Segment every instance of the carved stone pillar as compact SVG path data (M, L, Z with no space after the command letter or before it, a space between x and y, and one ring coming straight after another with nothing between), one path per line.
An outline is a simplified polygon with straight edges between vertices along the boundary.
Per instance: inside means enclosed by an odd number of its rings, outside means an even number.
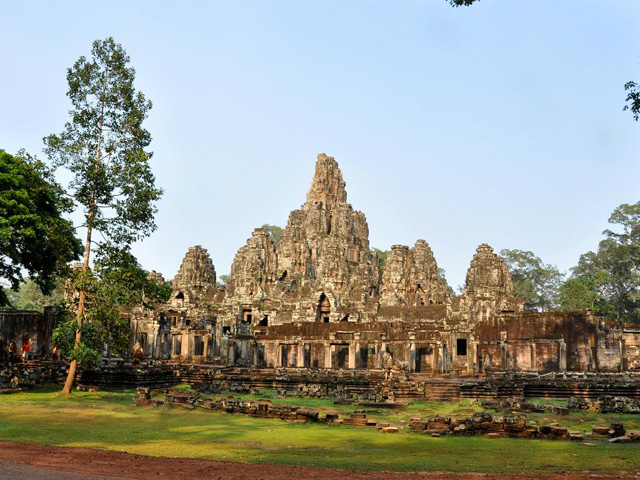
M304 343L300 339L298 345L297 363L297 367L304 367Z
M567 368L566 349L566 344L562 338L559 342L559 369L561 372L565 372Z

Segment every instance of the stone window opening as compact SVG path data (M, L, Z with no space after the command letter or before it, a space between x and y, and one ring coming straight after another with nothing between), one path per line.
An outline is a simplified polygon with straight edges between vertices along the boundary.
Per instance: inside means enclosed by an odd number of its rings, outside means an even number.
M316 311L316 321L321 321L321 320L325 323L329 323L329 320L331 311L331 307L330 303L328 299L324 293L322 293L319 300Z
M195 336L194 339L194 353L192 354L199 356L204 355L204 343L202 339L202 336Z
M332 215L329 215L329 219L327 227L327 234L330 234L331 232Z
M251 309L243 309L242 314L242 322L250 324L252 321L252 313Z
M175 296L176 299L180 300L184 300L184 293L182 292L178 292Z
M287 270L284 270L280 278L279 279L280 282L286 281L288 273Z
M341 320L341 322L348 322L349 320L349 314L346 314Z
M467 356L467 339L465 338L458 338L456 341L456 355L459 356Z
M222 329L222 333L225 334L229 334L231 331L231 327L229 326L223 326Z
M264 317L260 320L259 325L260 326L268 326L268 315L264 315Z

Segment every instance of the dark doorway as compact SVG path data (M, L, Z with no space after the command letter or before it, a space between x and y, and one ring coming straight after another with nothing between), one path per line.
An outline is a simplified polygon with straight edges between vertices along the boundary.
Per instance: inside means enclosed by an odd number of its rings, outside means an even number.
M340 346L338 347L337 358L337 368L342 368L340 369L348 368L349 347L347 346Z
M456 342L456 355L459 356L466 356L467 354L467 339L462 338L458 338Z
M311 346L305 343L304 348L304 366L308 369L311 365Z
M286 367L290 365L288 365L289 361L289 354L290 346L288 345L282 345L281 350L281 366Z
M194 339L194 355L203 355L204 353L204 343L201 336L195 336Z
M430 347L420 347L416 349L415 370L416 372L420 372L427 371L431 370L429 360L433 353L433 349Z

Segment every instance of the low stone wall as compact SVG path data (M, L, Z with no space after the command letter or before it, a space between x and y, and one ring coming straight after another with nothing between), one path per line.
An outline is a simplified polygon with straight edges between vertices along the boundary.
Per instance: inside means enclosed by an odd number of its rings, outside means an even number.
M37 385L44 384L58 384L63 382L68 372L68 367L65 363L49 362L36 363L32 362L24 363L7 363L0 363L0 390L5 389L31 388Z

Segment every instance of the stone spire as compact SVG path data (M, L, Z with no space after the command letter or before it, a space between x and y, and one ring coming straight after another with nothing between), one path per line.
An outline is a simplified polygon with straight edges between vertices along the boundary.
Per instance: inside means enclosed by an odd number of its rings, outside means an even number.
M299 209L292 211L279 242L275 244L264 229L256 229L251 239L238 251L231 270L231 279L227 287L225 302L230 308L241 304L248 309L251 304L253 318L268 319L269 325L300 321L342 321L360 321L373 314L378 305L375 301L379 280L378 268L370 252L366 219L363 213L354 210L348 203L344 179L335 159L321 153L317 158L314 177L305 202ZM318 314L322 304L322 315Z
M466 276L464 295L468 306L471 320L482 320L491 317L493 313L505 310L522 310L521 302L513 297L513 283L506 265L502 259L493 252L493 248L486 244L480 244L472 260Z
M214 286L216 282L216 274L214 266L207 250L198 245L189 249L184 258L180 268L173 281L173 296L174 300L185 300L181 303L195 302L196 298L204 294L209 288Z
M388 255L382 278L381 297L380 304L386 306L408 306L417 307L429 305L446 303L449 297L448 288L445 281L438 277L438 267L432 251L428 243L424 240L418 240L414 247L410 249L406 246L394 245Z
M307 203L321 202L328 207L338 204L343 204L347 202L346 185L342 177L342 174L334 158L322 153L317 155L317 160L315 168L315 174L310 188L307 194Z

